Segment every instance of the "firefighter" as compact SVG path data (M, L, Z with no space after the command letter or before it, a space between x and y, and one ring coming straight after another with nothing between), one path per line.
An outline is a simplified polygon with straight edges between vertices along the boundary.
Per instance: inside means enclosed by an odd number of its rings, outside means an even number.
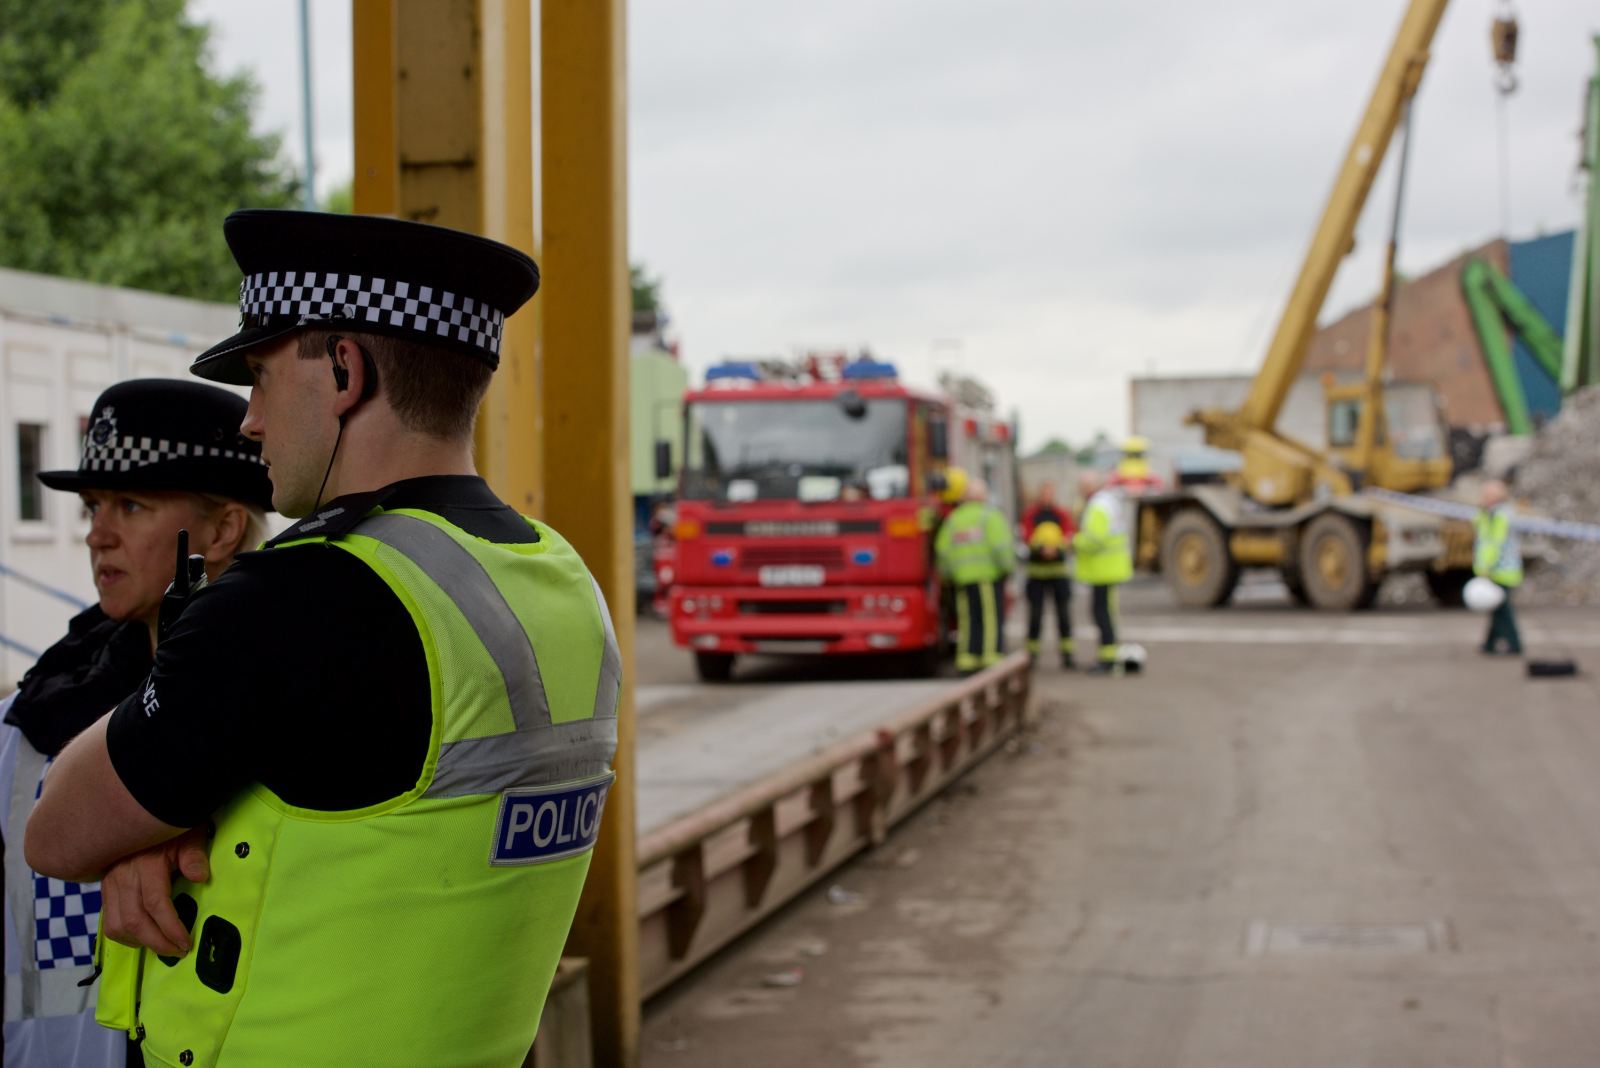
M1149 442L1141 436L1134 435L1125 439L1121 447L1121 455L1115 471L1110 478L1110 483L1134 494L1157 491L1163 488L1162 479L1152 470L1148 460Z
M1078 531L1073 538L1078 580L1091 588L1092 613L1100 635L1094 672L1111 673L1119 667L1119 649L1116 624L1117 608L1117 587L1132 578L1132 558L1122 488L1092 469L1081 476L1080 491L1086 501Z
M946 518L936 537L935 550L940 573L954 588L958 635L956 666L961 675L969 675L1000 660L1003 649L1004 582L1013 565L1012 533L1004 516L988 502L988 486L982 478L970 478L967 483L964 502Z
M1515 656L1522 654L1522 646L1511 603L1512 593L1523 581L1523 566L1518 535L1511 529L1507 487L1504 482L1490 480L1481 489L1481 510L1475 519L1474 573L1487 578L1504 590L1504 596L1491 615L1488 630L1481 648L1483 653L1493 655L1501 652L1501 641L1505 643L1504 653Z
M1026 592L1028 605L1027 648L1031 662L1035 661L1039 651L1047 597L1055 604L1059 651L1063 668L1070 670L1074 667L1070 604L1071 585L1068 575L1068 559L1071 538L1077 529L1069 510L1057 504L1054 483L1046 482L1040 485L1035 502L1025 511L1022 520L1022 534L1027 547Z

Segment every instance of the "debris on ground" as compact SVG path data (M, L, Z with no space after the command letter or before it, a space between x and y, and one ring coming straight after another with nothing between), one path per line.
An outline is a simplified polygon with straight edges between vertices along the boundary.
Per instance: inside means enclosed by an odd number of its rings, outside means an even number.
M1600 387L1590 387L1564 399L1561 412L1537 432L1530 455L1517 467L1512 493L1532 513L1548 518L1585 523L1600 523ZM1525 553L1539 562L1529 567L1525 587L1517 600L1527 604L1570 605L1600 603L1600 546L1577 541L1525 538Z
M820 939L812 939L801 944L798 948L799 953L804 956L813 957L820 957L826 954L828 947L827 943Z
M789 988L798 987L803 982L805 973L803 966L797 966L767 975L762 978L762 985L771 988Z
M840 884L833 884L827 892L827 898L830 903L836 906L862 905L865 901L865 896L861 893L849 890Z

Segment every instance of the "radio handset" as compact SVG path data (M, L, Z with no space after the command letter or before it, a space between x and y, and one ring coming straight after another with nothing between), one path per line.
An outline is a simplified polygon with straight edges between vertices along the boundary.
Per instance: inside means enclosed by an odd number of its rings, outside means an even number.
M175 574L173 581L163 596L158 612L157 643L164 641L194 594L207 585L203 555L188 553L189 539L187 529L182 529L178 532Z

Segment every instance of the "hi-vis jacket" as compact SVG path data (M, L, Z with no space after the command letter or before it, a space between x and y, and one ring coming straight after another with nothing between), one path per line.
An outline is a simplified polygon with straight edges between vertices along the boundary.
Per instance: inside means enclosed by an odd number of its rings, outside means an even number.
M1007 521L999 510L981 501L969 501L959 506L946 517L936 536L935 549L939 570L949 581L959 586L981 583L991 583L1010 573L1014 564L1011 534Z
M1103 489L1091 496L1084 509L1082 522L1073 542L1077 562L1076 567L1078 580L1087 585L1111 585L1128 581L1133 575L1132 559L1124 497L1115 487Z
M433 734L424 768L412 790L390 801L351 813L294 808L258 784L216 814L208 883L176 883L179 912L193 931L194 947L185 957L165 959L102 940L100 1021L139 1036L147 1065L256 1068L373 1065L520 1065L528 1050L577 905L611 779L621 665L601 591L569 544L540 523L538 543L502 545L475 539L428 511L377 511L326 541L369 565L407 606L421 638L433 691Z
M1521 585L1524 575L1519 536L1511 529L1509 509L1504 506L1481 512L1473 519L1476 536L1474 550L1474 574L1486 576L1501 586L1514 587Z

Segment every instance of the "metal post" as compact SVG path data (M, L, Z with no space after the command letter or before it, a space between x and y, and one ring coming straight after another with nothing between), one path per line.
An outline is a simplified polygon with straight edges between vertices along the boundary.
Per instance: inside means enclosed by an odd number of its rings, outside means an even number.
M546 514L579 550L604 589L614 618L624 665L632 666L634 627L629 461L628 387L630 321L626 229L625 0L550 0L540 6L541 234L545 285L543 303L545 465L560 476L546 480ZM595 1063L606 1068L631 1068L638 1063L639 1001L637 894L634 840L634 733L631 674L627 672L619 716L618 774L573 933L571 952L589 958Z
M315 189L315 168L311 58L308 0L300 0L299 7L300 33L300 53L302 72L302 109L303 143L305 159L305 182L302 198L304 210L313 211L317 208Z

